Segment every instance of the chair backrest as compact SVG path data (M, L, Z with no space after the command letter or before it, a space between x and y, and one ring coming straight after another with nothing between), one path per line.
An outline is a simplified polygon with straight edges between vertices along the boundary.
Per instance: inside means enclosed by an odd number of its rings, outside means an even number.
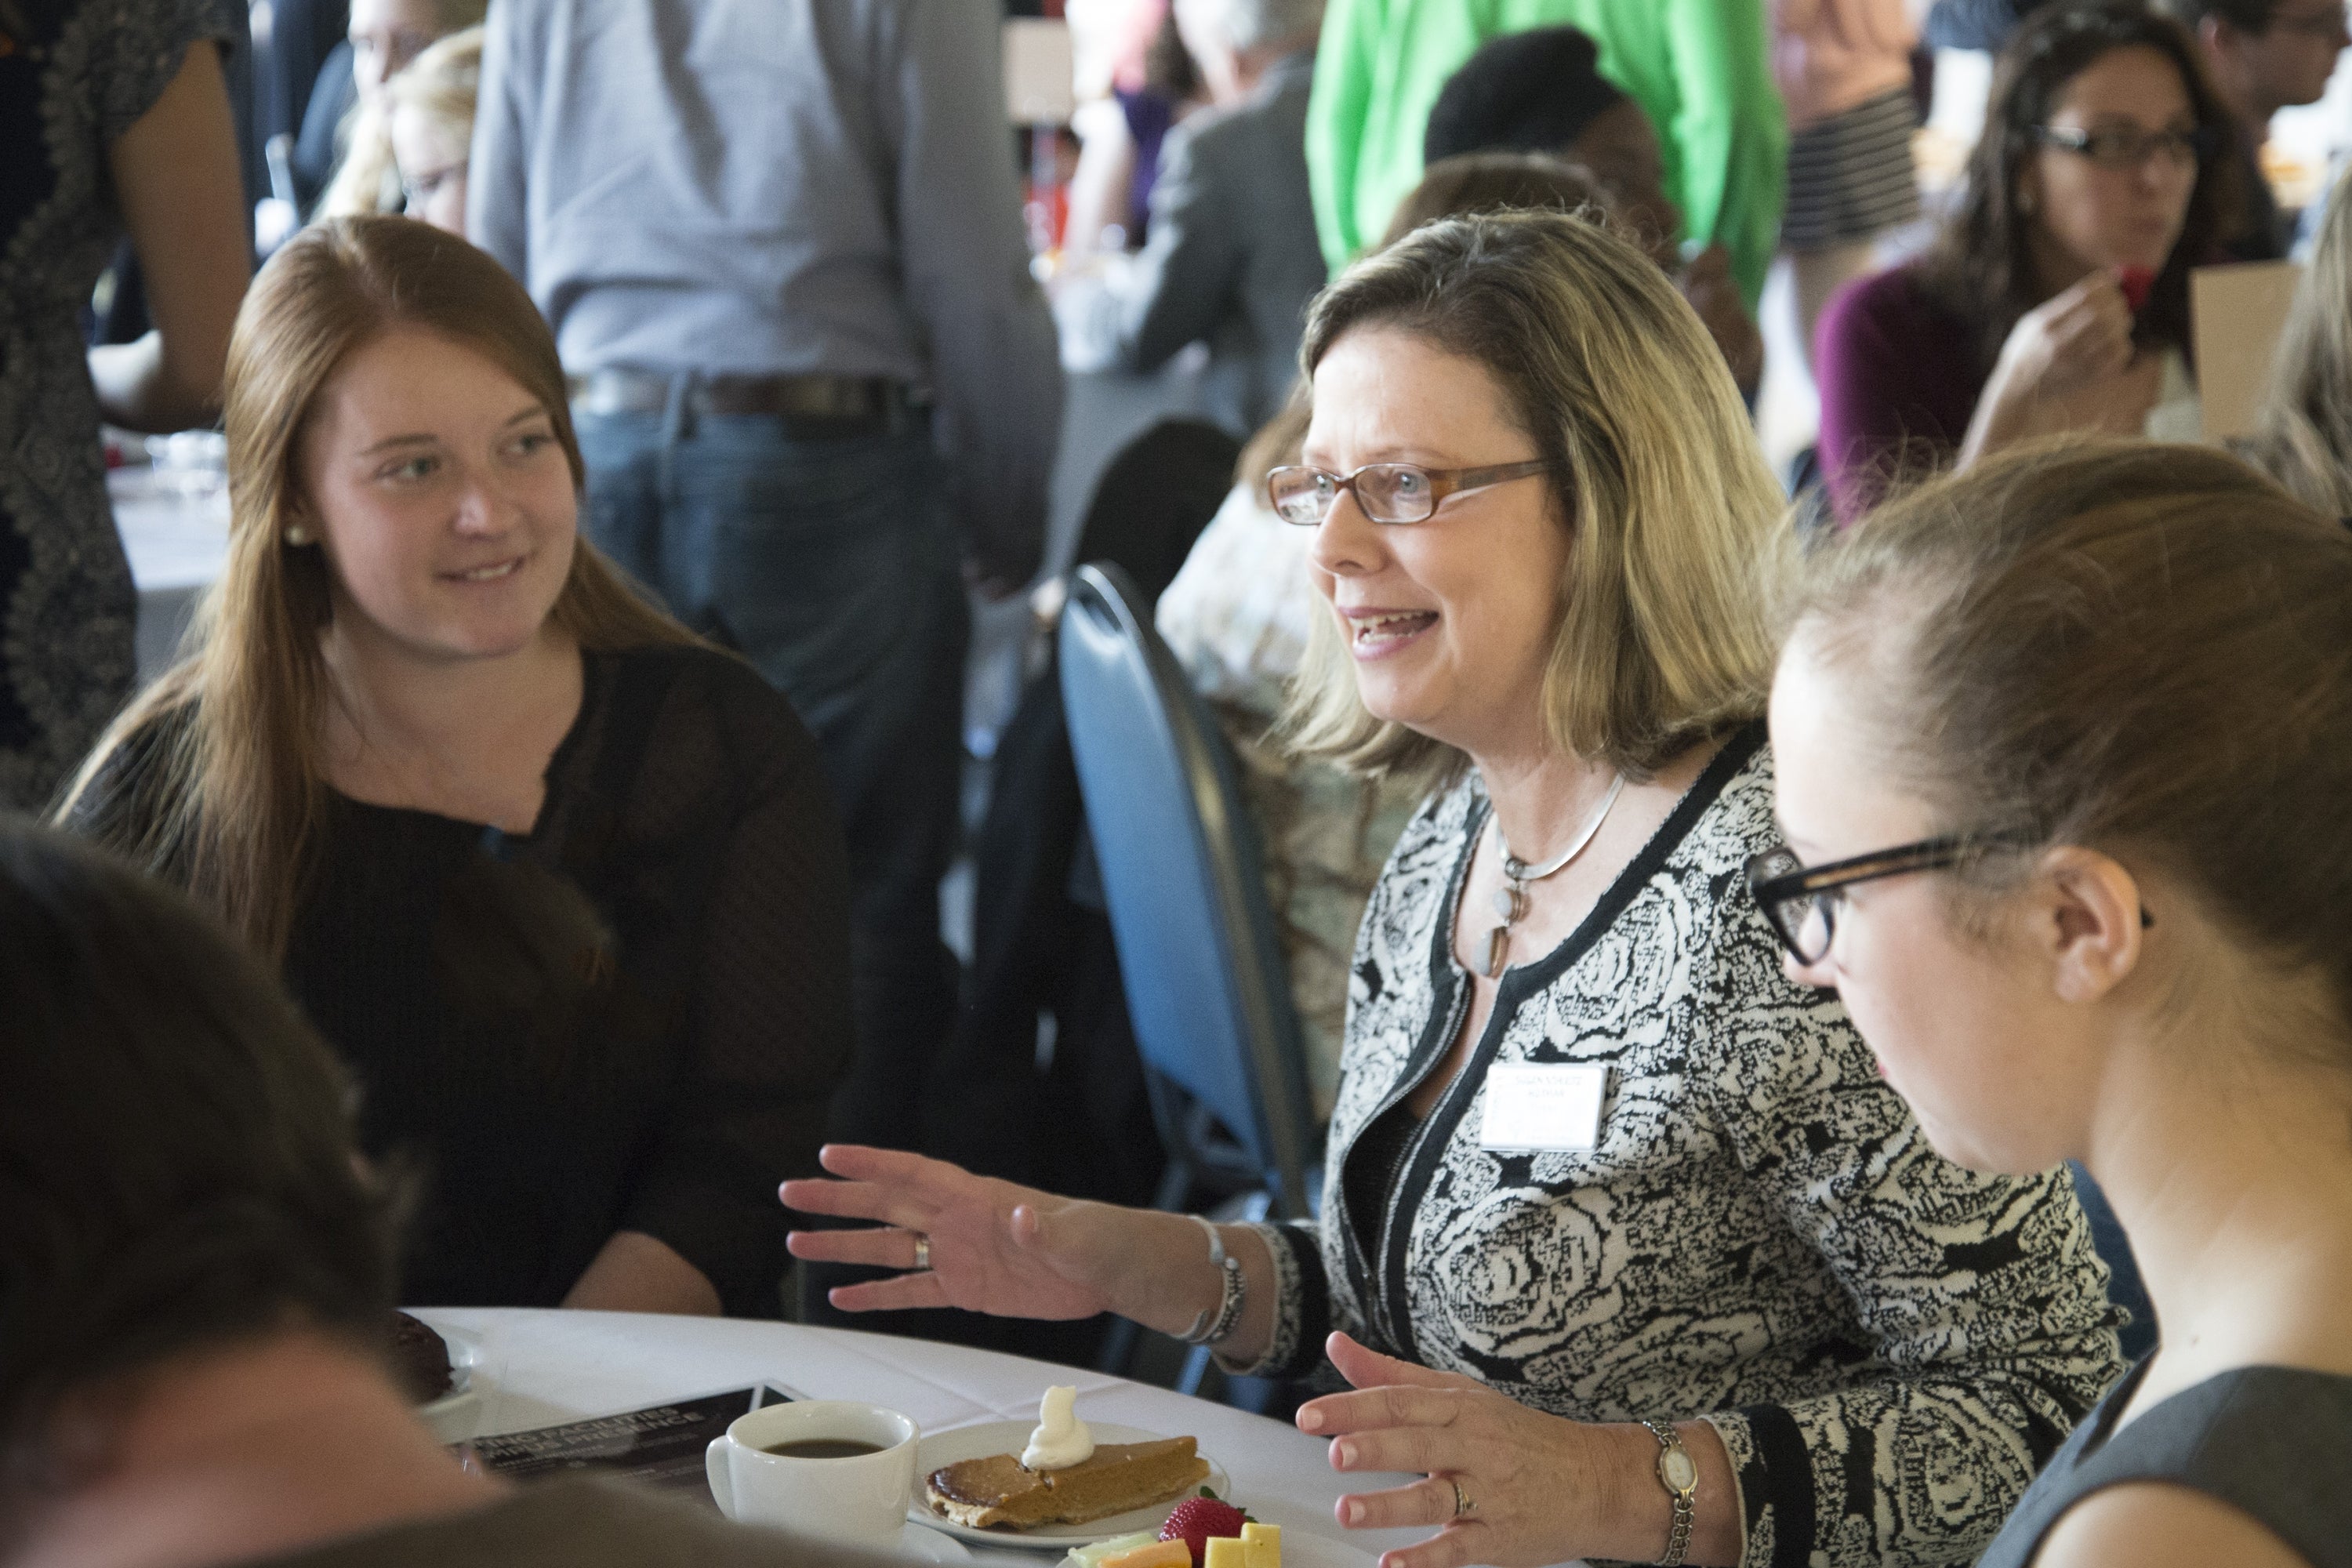
M1060 624L1059 652L1067 723L1137 1041L1147 1066L1212 1112L1244 1149L1286 1217L1308 1216L1306 1169L1314 1139L1300 1034L1269 907L1257 838L1216 725L1148 618L1127 574L1108 563L1079 567Z

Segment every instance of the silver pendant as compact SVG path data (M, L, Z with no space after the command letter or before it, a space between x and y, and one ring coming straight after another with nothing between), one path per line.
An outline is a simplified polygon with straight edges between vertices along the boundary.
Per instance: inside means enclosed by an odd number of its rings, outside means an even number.
M1512 884L1496 889L1492 896L1491 905L1496 914L1507 925L1517 923L1527 912L1528 897L1523 888Z

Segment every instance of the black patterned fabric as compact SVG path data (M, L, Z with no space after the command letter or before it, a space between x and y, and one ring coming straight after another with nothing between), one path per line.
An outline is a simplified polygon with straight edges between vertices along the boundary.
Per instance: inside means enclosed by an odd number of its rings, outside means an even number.
M0 807L40 807L129 694L134 673L135 590L107 500L96 398L87 370L79 314L123 233L105 162L109 147L161 97L194 42L240 37L237 0L0 0Z
M1729 743L1577 931L1544 960L1506 971L1491 1023L1426 1121L1414 1122L1402 1103L1445 1056L1469 1000L1449 939L1463 878L1489 806L1475 775L1425 805L1393 853L1361 927L1320 1227L1266 1227L1282 1279L1276 1339L1259 1373L1309 1373L1331 1327L1420 1364L1471 1374L1532 1406L1577 1420L1711 1419L1738 1468L1752 1565L1958 1564L1982 1551L2034 1473L2120 1372L2115 1317L2084 1215L2063 1173L2025 1181L1974 1175L1936 1156L1832 995L1799 988L1783 975L1778 944L1742 884L1745 859L1774 843L1771 767L1759 724ZM1495 1062L1599 1062L1611 1069L1600 1142L1591 1152L1488 1153L1478 1146L1486 1071Z

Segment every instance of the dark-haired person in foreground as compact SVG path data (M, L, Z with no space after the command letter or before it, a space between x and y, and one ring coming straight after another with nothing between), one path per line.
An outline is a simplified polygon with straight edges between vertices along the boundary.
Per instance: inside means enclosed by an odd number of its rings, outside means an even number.
M356 1153L351 1083L257 958L179 896L58 834L3 822L0 828L0 1566L15 1568L200 1568L266 1558L281 1568L657 1565L727 1568L854 1561L605 1481L566 1480L522 1490L465 1471L414 1416L382 1357L395 1268L388 1197Z

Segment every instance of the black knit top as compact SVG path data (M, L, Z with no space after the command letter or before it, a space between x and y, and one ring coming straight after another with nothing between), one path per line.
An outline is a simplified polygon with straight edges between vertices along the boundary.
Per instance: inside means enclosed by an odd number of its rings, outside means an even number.
M583 708L550 763L541 816L526 837L431 814L331 797L326 833L290 930L284 970L290 988L360 1079L364 1147L415 1172L424 1190L410 1232L402 1299L434 1305L554 1306L615 1230L639 1230L665 1242L711 1279L730 1313L773 1315L785 1261L778 1181L814 1173L827 1101L850 1054L846 859L815 744L787 702L745 664L703 648L673 647L585 654ZM133 741L77 808L75 826L100 838L128 844L153 802L141 777L155 746Z

